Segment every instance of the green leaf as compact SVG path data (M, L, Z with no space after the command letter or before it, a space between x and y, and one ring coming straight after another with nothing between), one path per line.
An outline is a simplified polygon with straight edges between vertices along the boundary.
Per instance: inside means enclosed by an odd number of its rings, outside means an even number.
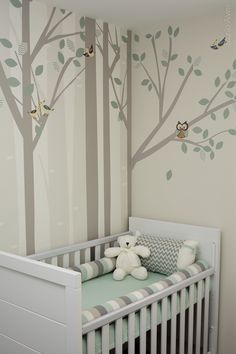
M184 69L180 68L179 67L178 71L181 76L184 76L185 74L185 73Z
M64 9L60 9L61 13L64 14L65 14L66 10Z
M22 3L18 0L10 0L10 1L13 6L17 8L21 8L22 7Z
M149 84L148 89L150 91L151 91L153 86L151 85L153 84Z
M148 39L152 38L152 34L148 33L147 35L146 33L146 38Z
M213 160L215 156L215 154L212 150L210 154L210 159Z
M13 67L17 66L17 62L14 60L10 58L9 58L5 60L5 62L9 67Z
M221 81L220 78L221 77L217 77L215 80L215 86L218 87L219 86Z
M209 100L205 98L204 98L200 100L199 103L199 104L203 105L207 105L209 102Z
M1 37L0 42L4 47L8 48L12 48L12 44L8 39L2 38Z
M231 75L231 71L229 70L227 70L225 74L226 81L227 80L229 79Z
M117 85L121 85L122 83L122 81L118 78L114 78L114 80Z
M208 129L207 129L203 131L203 139L206 139L208 136Z
M192 58L189 54L189 56L187 56L187 60L190 65L192 62Z
M145 79L140 83L144 86L148 85L149 81L148 79Z
M187 144L183 142L181 145L181 148L182 152L187 153Z
M164 67L167 67L168 64L167 61L163 60L161 62Z
M80 67L81 65L79 61L80 60L75 59L74 61L73 59L73 62L76 67Z
M230 89L234 87L236 83L236 81L232 81L228 83L227 88L231 88Z
M127 37L123 35L122 38L122 39L124 43L128 43L128 38Z
M34 90L34 84L30 84L24 87L24 95L27 96L31 96Z
M79 58L83 56L84 52L84 48L78 48L76 52L76 56Z
M201 76L202 75L202 71L198 69L194 70L195 75L197 76Z
M145 59L146 55L147 54L143 53L142 54L140 58L141 62L142 61Z
M229 129L229 133L232 135L236 135L236 129Z
M58 59L61 64L64 64L65 60L64 55L60 52L58 52Z
M198 152L202 149L200 147L196 147L192 150L195 152Z
M139 35L135 34L134 36L134 40L137 42L141 41L140 40L140 39Z
M85 17L84 16L80 18L80 27L83 28L85 27Z
M176 58L177 60L178 54L173 54L171 57L171 61L174 61Z
M221 141L222 142L218 142L216 145L216 149L219 150L223 147L223 142Z
M223 113L224 119L227 119L229 117L230 113L229 109L227 108L226 108Z
M216 116L215 113L211 113L211 119L215 121L216 120Z
M234 96L234 94L230 91L225 91L225 95L230 98L233 98Z
M155 39L159 39L161 35L161 31L157 31L159 32L156 32L155 37Z
M40 65L36 67L35 72L36 76L38 76L42 74L44 69L44 66L42 65Z
M214 141L211 137L209 140L209 143L212 148L214 145Z
M179 33L179 27L177 27L174 32L174 37L177 37Z
M17 78L13 77L10 77L7 79L9 86L14 87L18 87L20 84L19 80Z
M166 178L168 182L172 177L173 173L172 175L172 170L169 170L166 174Z
M41 134L42 130L42 127L41 127L37 125L35 127L35 132L37 135Z
M205 152L209 152L212 151L210 147L208 146L204 146L203 148Z
M111 101L111 104L114 109L118 109L118 105L116 101Z
M169 26L168 29L168 34L171 36L173 32L173 30L171 26Z
M62 50L65 46L65 41L63 38L59 43L60 50L61 48Z
M139 61L139 55L137 54L133 54L133 60L135 61Z
M202 128L201 128L197 126L193 128L192 131L197 134L201 133L202 132Z
M85 32L81 32L80 35L81 40L85 42L86 38Z
M233 63L233 69L236 70L236 58Z

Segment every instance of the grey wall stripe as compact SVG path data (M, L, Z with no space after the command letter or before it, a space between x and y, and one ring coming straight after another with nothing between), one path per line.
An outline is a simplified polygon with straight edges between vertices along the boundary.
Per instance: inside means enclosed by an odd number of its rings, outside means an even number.
M88 240L95 239L98 235L98 159L97 136L97 114L96 69L96 54L94 57L85 59L86 62L85 79L86 114L86 159L87 201L87 232ZM86 17L85 23L86 41L85 45L88 49L92 45L96 48L96 21Z

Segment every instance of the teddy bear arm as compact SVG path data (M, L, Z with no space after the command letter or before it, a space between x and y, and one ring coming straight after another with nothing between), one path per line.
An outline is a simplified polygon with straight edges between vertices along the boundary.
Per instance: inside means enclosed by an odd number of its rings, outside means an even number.
M105 256L110 258L115 257L116 257L120 254L121 250L121 248L119 247L113 247L111 248L107 248L105 251Z
M150 256L150 251L147 247L139 245L140 246L135 246L133 249L133 250L137 255L143 257L141 258L146 258Z

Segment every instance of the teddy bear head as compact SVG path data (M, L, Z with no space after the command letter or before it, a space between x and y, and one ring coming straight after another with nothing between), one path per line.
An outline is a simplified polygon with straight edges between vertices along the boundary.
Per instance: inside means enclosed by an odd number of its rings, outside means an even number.
M136 236L126 235L122 235L124 236L120 236L117 240L120 247L130 249L128 248L134 247L137 241L137 237Z

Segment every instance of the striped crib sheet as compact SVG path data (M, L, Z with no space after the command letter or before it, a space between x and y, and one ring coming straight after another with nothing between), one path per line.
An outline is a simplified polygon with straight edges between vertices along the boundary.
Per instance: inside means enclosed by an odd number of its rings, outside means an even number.
M129 293L123 296L108 301L100 305L95 306L82 312L82 323L85 324L93 320L109 313L120 308L122 308L132 303L145 298L152 294L159 292L171 286L189 278L209 268L208 264L204 260L200 260L195 263L185 268L176 272L170 276L158 282L152 284L148 286L135 291Z

